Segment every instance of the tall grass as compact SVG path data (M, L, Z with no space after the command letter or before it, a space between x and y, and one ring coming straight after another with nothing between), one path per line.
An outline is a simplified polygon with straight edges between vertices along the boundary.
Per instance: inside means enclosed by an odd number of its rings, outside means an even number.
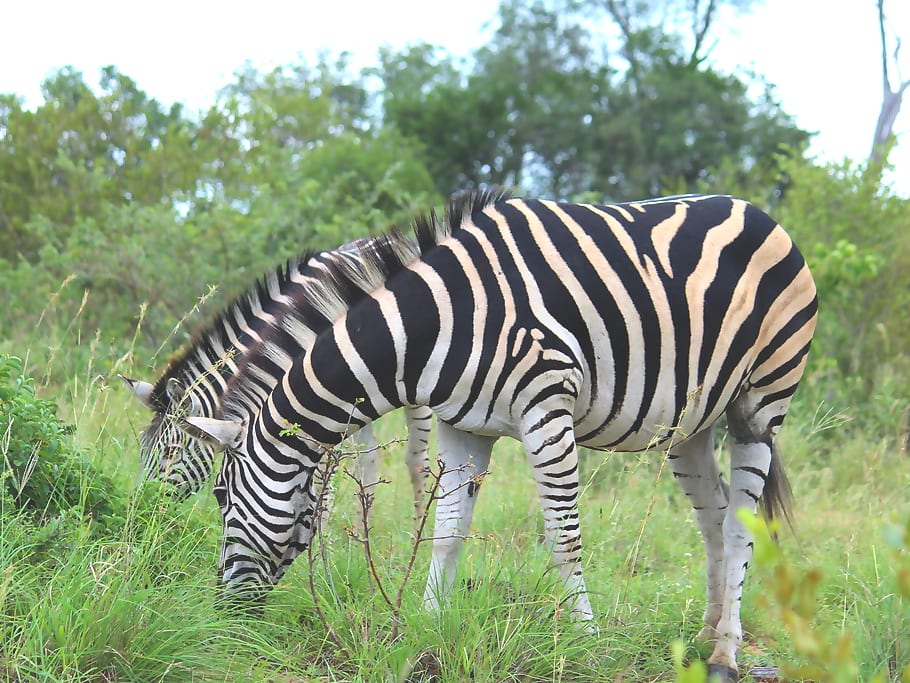
M249 652L248 660L254 661L253 648L269 651L268 643L259 639L255 630L214 610L211 597L215 545L211 531L217 532L216 521L194 509L175 511L142 497L134 499L126 523L116 535L94 539L87 528L46 540L43 547L34 546L34 527L19 515L5 511L0 518L0 553L5 581L0 669L10 681L160 681L225 680L238 653Z
M347 535L358 512L351 480L340 476L331 526L324 535L326 564L300 559L270 596L263 616L249 620L216 609L215 575L221 529L217 508L208 492L180 505L136 485L138 458L137 431L149 417L111 377L117 371L150 374L131 367L133 354L78 336L71 325L51 339L52 354L31 351L31 363L45 381L41 391L58 401L62 417L76 425L74 438L130 498L122 522L105 534L93 534L90 518L48 533L5 506L0 514L0 678L11 681L469 681L671 681L680 671L671 654L671 643L682 642L684 658L691 661L710 651L694 643L704 605L703 551L693 513L663 466L662 454L585 454L582 466L583 493L581 503L585 574L597 618L597 634L580 633L562 614L563 591L542 541L542 526L532 475L516 442L497 443L490 471L482 486L471 538L466 541L454 594L439 615L425 612L421 603L430 545L420 548L415 571L404 587L397 638L391 638L394 615L367 569L362 546ZM796 576L817 576L811 630L830 643L849 633L857 678L865 681L882 672L895 681L910 664L910 607L895 585L901 554L889 540L889 530L909 513L910 463L891 436L840 435L840 409L802 405L784 428L781 442L796 496L796 534L783 533L781 552ZM379 580L396 589L404 582L413 536L411 496L401 445L392 445L381 461L386 483L377 488L372 520L372 554ZM760 565L749 573L742 610L747 639L740 666L804 666L812 660L776 609L777 575ZM379 439L389 442L405 432L401 417L392 414L378 424ZM61 353L68 343L83 360L71 363Z

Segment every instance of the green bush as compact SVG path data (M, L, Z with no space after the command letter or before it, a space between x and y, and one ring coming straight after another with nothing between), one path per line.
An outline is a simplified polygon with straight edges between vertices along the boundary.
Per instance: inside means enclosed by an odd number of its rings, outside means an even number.
M0 487L3 505L12 504L30 515L36 522L57 524L68 517L89 515L104 528L116 519L115 512L122 512L123 504L110 479L95 468L73 445L72 428L57 417L55 403L37 396L31 378L23 374L22 360L12 355L0 355L0 452Z

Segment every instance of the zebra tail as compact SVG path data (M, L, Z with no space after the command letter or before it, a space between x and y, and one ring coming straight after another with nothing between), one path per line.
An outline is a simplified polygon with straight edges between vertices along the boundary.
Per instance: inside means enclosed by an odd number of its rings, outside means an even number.
M771 448L772 454L770 468L764 486L760 502L760 507L762 514L768 522L783 517L786 521L788 526L793 530L793 523L792 508L793 496L792 489L784 468L776 442L772 442Z

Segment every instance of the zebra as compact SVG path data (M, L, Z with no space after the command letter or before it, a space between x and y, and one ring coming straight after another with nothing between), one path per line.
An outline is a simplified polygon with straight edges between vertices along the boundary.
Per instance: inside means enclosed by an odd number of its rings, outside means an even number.
M740 605L752 537L736 514L740 508L790 518L791 490L774 441L804 370L817 318L817 291L805 260L781 226L747 200L721 195L691 195L601 206L516 198L490 187L451 199L441 220L432 212L416 217L413 237L394 229L358 258L339 263L334 277L314 283L311 316L316 337L263 402L227 402L222 420L187 419L182 426L226 452L214 487L225 526L219 568L228 595L259 600L312 539L312 471L351 425L359 428L400 405L427 405L437 414L440 457L444 463L431 564L424 596L427 607L436 610L452 587L457 560L476 500L480 473L487 469L493 443L503 435L518 439L525 447L543 510L546 537L566 588L572 618L588 623L594 616L582 574L579 511L578 446L633 452L660 448L694 509L706 552L706 609L700 638L715 640L708 662L711 674L734 679L742 636ZM727 487L714 456L714 426L725 415L732 459Z
M195 334L188 345L172 360L154 383L119 376L140 402L154 412L151 422L140 434L140 453L143 477L167 482L174 498L183 500L196 493L211 479L215 458L215 448L178 427L178 422L188 417L219 417L224 401L241 385L253 400L263 400L297 355L312 341L314 334L298 314L304 307L308 282L331 275L328 265L353 253L355 249L368 246L370 240L364 239L343 245L334 251L307 253L288 261L258 280L252 288L237 297L214 317L210 324ZM416 516L422 516L429 463L428 451L432 414L426 407L409 407L404 410L408 436L405 459L411 478ZM355 463L355 478L367 488L378 481L378 446L371 426L367 425L351 438L360 445ZM238 385L238 376L250 377L250 382Z

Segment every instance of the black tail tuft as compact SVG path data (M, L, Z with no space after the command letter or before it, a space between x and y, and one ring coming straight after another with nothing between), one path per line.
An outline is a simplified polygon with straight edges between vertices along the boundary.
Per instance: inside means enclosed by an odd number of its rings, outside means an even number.
M770 521L783 517L791 529L793 528L792 505L793 498L791 485L788 479L778 450L774 442L771 446L772 456L769 471L764 486L760 504L761 511L766 520Z

